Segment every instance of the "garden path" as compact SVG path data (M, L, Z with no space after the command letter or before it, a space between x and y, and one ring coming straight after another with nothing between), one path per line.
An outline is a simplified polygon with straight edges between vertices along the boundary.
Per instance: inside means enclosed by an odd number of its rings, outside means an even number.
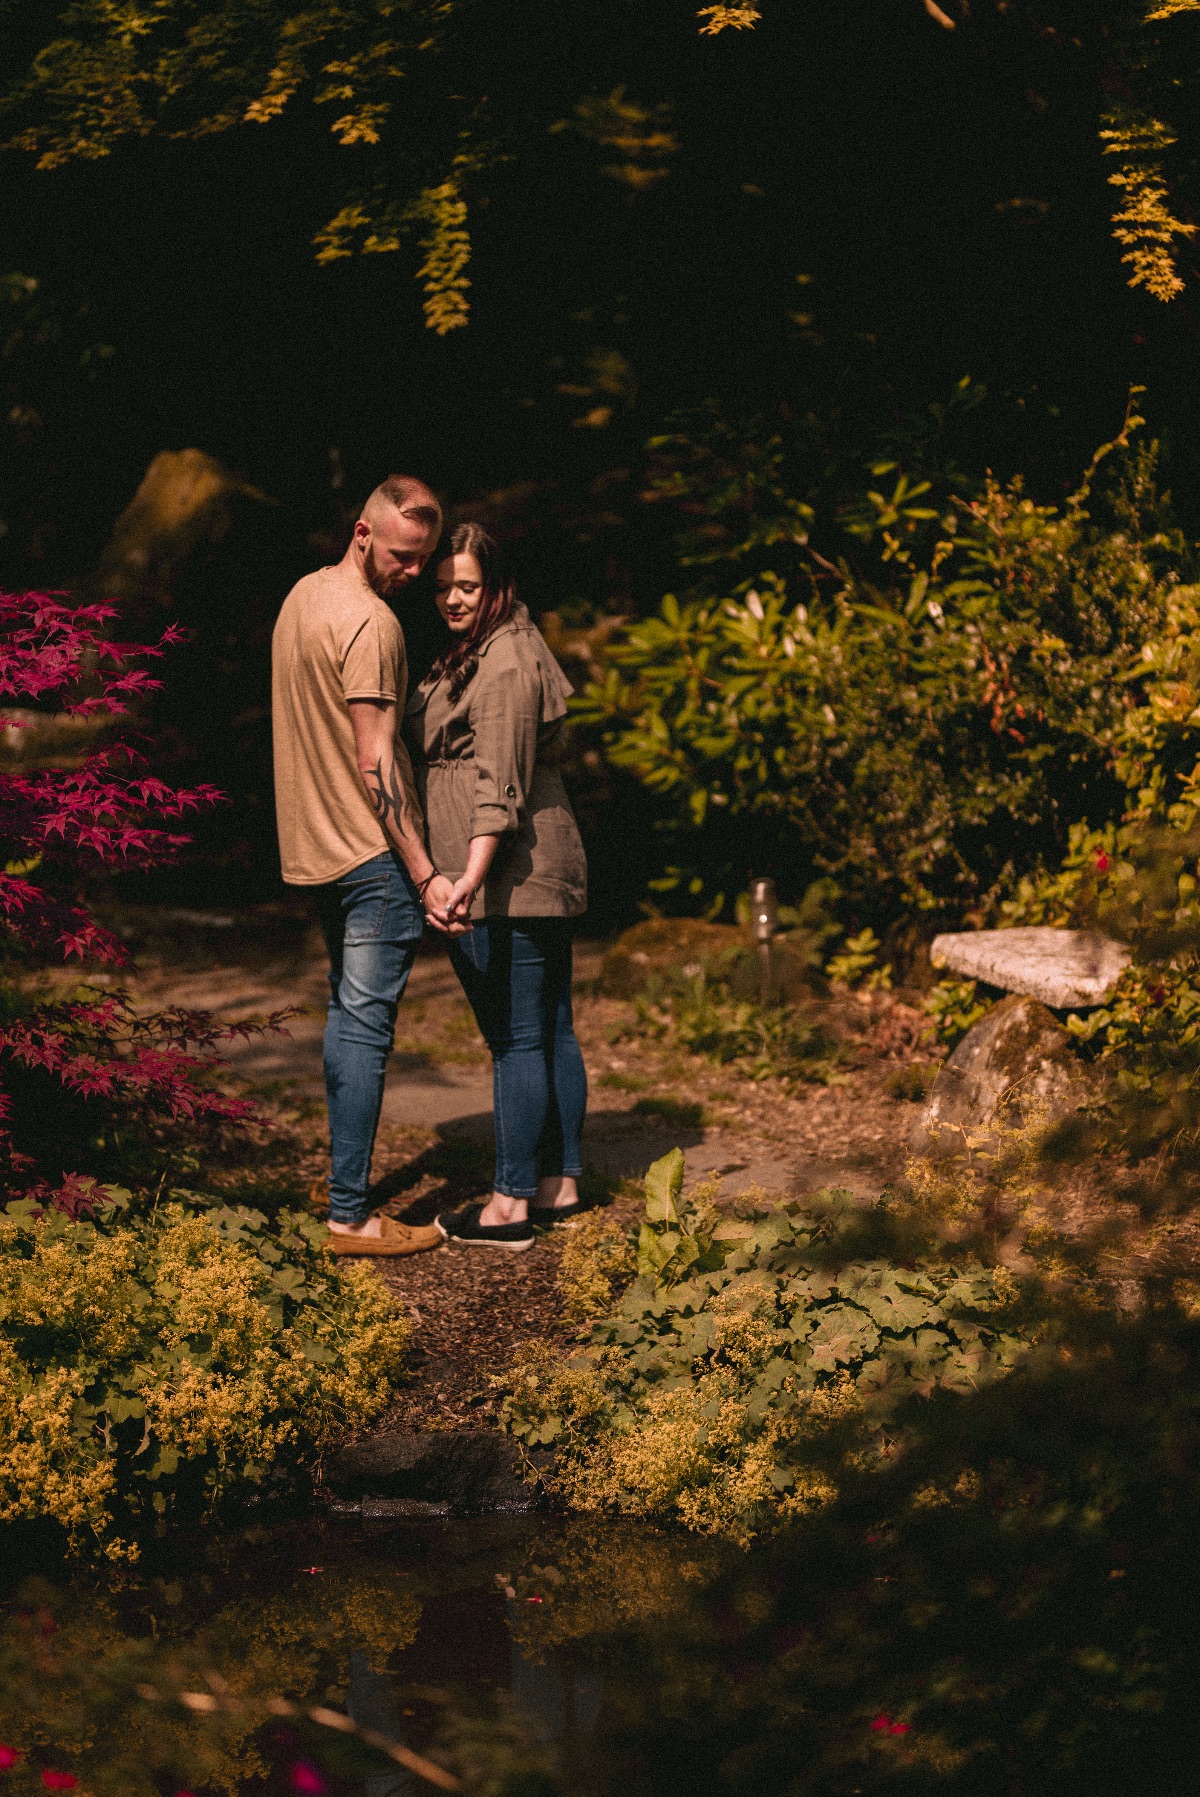
M640 1201L634 1183L654 1159L681 1145L689 1180L715 1176L724 1198L755 1189L756 1198L779 1201L833 1184L869 1200L900 1172L918 1104L894 1094L895 1054L911 1047L913 1013L885 1004L863 1037L863 1051L842 1085L804 1086L792 1095L777 1081L754 1082L732 1065L717 1067L638 1035L623 1035L634 1007L596 992L604 946L583 941L577 953L576 1020L592 1087L585 1147L589 1188L632 1216ZM133 988L140 1003L207 1008L229 1023L296 1006L286 1033L233 1043L225 1057L236 1079L258 1092L291 1137L288 1173L305 1191L326 1165L320 1052L326 964L319 934L296 912L272 908L238 916L175 911L132 914L122 924L137 957ZM443 951L431 941L418 958L400 1012L373 1172L377 1195L392 1213L416 1222L488 1188L491 1150L491 1083L489 1058ZM479 1427L491 1407L486 1383L520 1339L561 1332L556 1298L561 1233L540 1238L534 1250L517 1258L446 1248L385 1267L386 1278L415 1316L418 1375L399 1405L407 1424Z

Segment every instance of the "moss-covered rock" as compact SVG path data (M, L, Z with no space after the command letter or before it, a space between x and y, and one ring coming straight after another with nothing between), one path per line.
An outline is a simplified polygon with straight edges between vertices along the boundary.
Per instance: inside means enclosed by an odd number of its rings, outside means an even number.
M938 1075L911 1142L915 1152L956 1152L971 1134L988 1129L1004 1106L1012 1122L1042 1118L1048 1123L1083 1108L1099 1095L1095 1070L1081 1058L1068 1031L1045 1006L1031 998L1013 995L996 1005L968 1031Z

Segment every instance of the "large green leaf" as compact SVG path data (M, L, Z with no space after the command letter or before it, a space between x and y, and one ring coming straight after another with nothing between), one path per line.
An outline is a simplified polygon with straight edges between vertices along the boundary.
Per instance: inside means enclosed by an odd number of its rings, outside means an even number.
M682 1190L684 1170L684 1156L682 1150L676 1148L652 1164L646 1175L645 1184L647 1221L652 1224L678 1224L677 1201Z

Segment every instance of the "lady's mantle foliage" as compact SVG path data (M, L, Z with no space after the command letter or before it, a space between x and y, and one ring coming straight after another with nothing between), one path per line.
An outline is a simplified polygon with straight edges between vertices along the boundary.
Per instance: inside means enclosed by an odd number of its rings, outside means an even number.
M113 1558L131 1554L139 1527L178 1508L206 1510L234 1490L277 1482L279 1471L309 1461L335 1433L370 1422L387 1405L408 1331L373 1269L333 1263L323 1226L304 1214L283 1212L274 1219L180 1191L150 1208L115 1188L93 1189L87 1220L22 1199L0 1213L0 1523L48 1516L62 1525L75 1545L97 1544Z
M105 634L117 608L107 604L75 608L47 594L0 595L0 696L25 708L25 717L9 719L10 729L26 727L29 706L60 721L109 723L106 739L69 765L0 772L0 921L21 953L122 963L126 954L119 941L91 917L77 889L92 870L153 866L167 860L189 839L169 826L221 797L213 787L173 788L146 771L134 748L111 734L158 683L148 669L182 633L171 627L155 646L129 645ZM0 1028L0 1133L15 1120L4 1076L5 1062L41 1070L78 1097L135 1105L142 1113L178 1119L243 1116L250 1107L197 1085L195 1075L207 1064L194 1053L235 1032L216 1028L202 1014L173 1010L156 1015L138 1014L121 992L86 990L69 1000L14 1003ZM28 1170L28 1161L7 1146L11 1165Z
M1006 1373L1026 1349L1003 1315L1017 1289L1005 1270L925 1259L910 1267L864 1254L861 1212L835 1200L826 1215L806 1214L794 1203L745 1221L721 1214L701 1194L682 1200L683 1156L678 1150L652 1166L646 1180L646 1214L637 1241L638 1277L613 1309L593 1325L584 1351L568 1361L544 1345L534 1344L506 1383L505 1425L530 1446L558 1445L557 1482L574 1505L673 1517L695 1528L747 1538L775 1521L822 1506L836 1496L838 1465L890 1453L899 1407L940 1387L967 1392Z

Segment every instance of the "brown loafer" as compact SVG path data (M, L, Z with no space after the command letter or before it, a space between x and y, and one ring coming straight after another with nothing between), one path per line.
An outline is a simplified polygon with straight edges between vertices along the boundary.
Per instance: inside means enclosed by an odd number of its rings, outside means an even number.
M359 1256L404 1256L439 1247L444 1239L440 1231L433 1225L415 1226L405 1224L388 1217L383 1217L381 1235L346 1234L330 1231L329 1246L336 1255Z

